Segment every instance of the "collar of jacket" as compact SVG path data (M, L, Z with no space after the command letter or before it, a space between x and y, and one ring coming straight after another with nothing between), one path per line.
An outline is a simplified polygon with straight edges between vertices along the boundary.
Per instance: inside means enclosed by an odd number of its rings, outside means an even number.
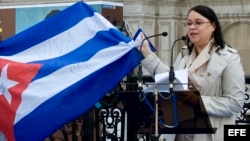
M218 53L220 55L224 55L228 53L230 53L234 54L239 52L237 50L233 48L228 46L229 45L224 45L226 46L222 49L219 47L221 46L213 47L216 53Z

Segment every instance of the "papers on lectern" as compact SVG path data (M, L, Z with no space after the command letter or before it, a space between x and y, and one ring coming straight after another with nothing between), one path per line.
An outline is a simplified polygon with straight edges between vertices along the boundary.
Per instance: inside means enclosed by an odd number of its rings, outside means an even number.
M155 78L155 82L153 85L152 83L148 85L148 86L144 91L145 93L150 92L154 92L154 91L157 85L158 89L158 91L161 92L169 92L169 72L164 72L166 73L156 74L154 80ZM188 91L188 70L186 69L182 70L179 70L175 71L175 80L176 80L175 84L173 88L174 91Z

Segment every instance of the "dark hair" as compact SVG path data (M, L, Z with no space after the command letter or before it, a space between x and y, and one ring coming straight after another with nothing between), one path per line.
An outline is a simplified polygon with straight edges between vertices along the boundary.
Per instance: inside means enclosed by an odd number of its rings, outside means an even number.
M200 5L198 5L194 7L189 10L188 14L188 16L191 11L194 11L207 18L210 22L215 24L215 30L213 34L214 40L214 45L219 46L220 49L224 48L226 43L225 42L223 38L223 37L220 24L216 15L214 11L210 8L206 6ZM187 41L186 41L190 54L192 50L194 46L193 42L192 44L190 40L187 36Z

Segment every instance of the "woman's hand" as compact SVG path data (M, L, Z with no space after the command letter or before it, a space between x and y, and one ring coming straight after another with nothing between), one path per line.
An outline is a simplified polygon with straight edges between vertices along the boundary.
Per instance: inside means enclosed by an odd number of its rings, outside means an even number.
M149 45L148 38L147 40L142 32L141 35L140 34L142 41L141 45L142 46L138 47L138 50L142 53L144 57L146 57L152 52Z

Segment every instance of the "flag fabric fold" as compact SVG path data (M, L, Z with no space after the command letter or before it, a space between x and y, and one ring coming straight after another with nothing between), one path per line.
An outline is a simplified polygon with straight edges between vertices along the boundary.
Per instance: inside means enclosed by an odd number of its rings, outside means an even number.
M135 42L124 35L103 17L92 8L83 2L77 2L59 13L35 25L0 43L0 91L0 139L10 141L42 141L66 123L76 118L88 110L100 100L130 72L139 64L142 57L136 47L138 46Z

